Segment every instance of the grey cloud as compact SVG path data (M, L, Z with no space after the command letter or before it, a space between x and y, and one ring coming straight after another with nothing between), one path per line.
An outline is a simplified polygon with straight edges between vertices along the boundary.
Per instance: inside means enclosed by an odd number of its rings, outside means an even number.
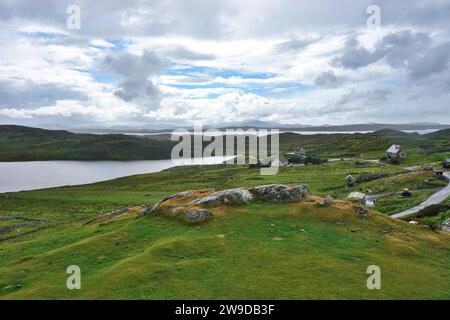
M146 107L158 107L160 99L160 92L157 84L149 78L155 76L159 76L165 71L168 66L168 62L155 54L145 50L141 56L135 55L127 52L107 55L102 63L103 70L120 76L122 80L119 85L119 89L115 91L115 95L128 102L133 101L141 104Z
M311 44L319 40L320 39L311 39L307 38L303 39L296 38L292 38L290 39L282 42L276 46L276 50L280 52L288 52L299 51L304 49Z
M338 103L341 106L352 104L356 102L361 103L367 105L384 102L388 100L388 95L392 94L392 90L388 89L375 89L373 90L361 91L357 91L353 90L342 95Z
M450 56L450 42L431 47L432 41L428 34L417 32L413 32L409 30L404 30L395 33L391 33L385 36L375 44L375 49L371 51L359 45L358 41L353 37L348 40L345 47L340 55L332 59L332 64L348 69L358 69L369 65L383 59L389 65L394 68L406 68L410 74L410 78L414 80L427 77L432 74L442 72L448 69L448 64Z
M21 81L0 81L0 108L29 108L54 105L59 100L77 100L82 101L87 99L86 95L80 91L74 90L72 88L63 86L56 84L38 84L28 81L23 82Z
M429 50L424 56L414 59L408 66L408 70L410 71L410 75L412 79L419 79L424 78L436 73L441 73L448 70L449 61L450 57L450 42L446 42Z
M174 59L195 60L213 60L216 56L212 54L207 54L193 51L185 47L181 46L177 46L177 47L165 51L165 53L169 56Z
M431 41L430 37L427 34L419 32L413 32L409 30L404 30L399 32L389 34L383 37L376 45L376 49L375 54L378 59L384 58L389 65L395 68L407 66L408 63L422 52L426 51L430 47Z
M336 77L336 76L332 70L322 72L315 80L314 83L318 86L326 88L335 88L339 86L343 83L343 79L341 78Z
M332 59L331 63L336 66L340 66L347 69L358 69L366 66L377 61L382 57L377 51L372 52L365 48L360 46L358 41L353 35L347 39L345 46L341 55Z
M273 3L257 0L240 1L180 0L107 0L99 1L77 0L82 10L82 29L70 32L86 36L104 37L113 35L117 37L176 35L186 35L196 38L224 38L232 36L243 37L253 36L257 37L272 36L299 30L327 30L339 26L350 28L364 28L367 19L366 8L372 4L380 5L383 26L421 26L425 28L438 28L446 30L450 29L450 2L440 0L429 1L417 0L404 1L398 0L356 0L318 0L311 3L306 1L288 0ZM65 29L66 13L67 6L74 3L70 0L44 0L40 1L18 0L2 0L0 4L0 20L14 23L33 22L58 28ZM245 28L240 26L245 22Z
M5 0L0 3L0 20L14 23L20 21L33 22L61 29L67 32L87 37L98 37L102 38L110 36L120 37L143 36L180 35L194 35L199 38L210 37L221 37L228 33L226 21L239 14L239 10L232 2L222 1L192 0L188 1L180 0L107 0L99 1L79 0L75 2L71 0L46 0L38 1L16 0ZM81 30L67 30L65 26L68 15L66 11L67 7L74 4L79 5L81 9Z

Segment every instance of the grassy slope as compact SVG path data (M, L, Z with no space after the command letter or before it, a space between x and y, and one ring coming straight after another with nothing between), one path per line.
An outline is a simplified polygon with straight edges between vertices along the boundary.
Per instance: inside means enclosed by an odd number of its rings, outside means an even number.
M342 178L347 173L390 171L400 173L401 167L370 164L356 169L351 162L345 161L316 166L284 168L275 176L259 176L259 170L236 166L221 166L174 168L160 173L128 177L91 185L6 194L0 196L0 217L15 215L46 219L51 222L42 230L13 240L0 242L0 296L4 298L292 298L435 298L446 299L450 298L449 265L450 254L448 234L435 233L423 226L414 226L372 213L367 220L357 218L351 207L317 208L311 204L266 204L257 202L245 207L230 208L225 216L200 226L188 226L165 217L127 218L97 225L85 226L80 223L91 217L121 206L156 202L166 195L182 190L212 187L218 189L241 186L248 187L272 182L285 183L308 183L314 193L342 196L348 193ZM65 286L65 268L73 263L82 268L82 291L68 291ZM366 267L371 264L378 264L382 270L382 290L370 291L366 289ZM384 190L396 189L397 179L389 177L378 180ZM408 179L418 187L424 176L400 175L398 179ZM218 238L217 234L225 234L225 239ZM23 285L19 290L14 286L19 283Z
M49 220L50 225L71 222L79 222L92 217L102 212L106 212L129 205L155 203L165 196L183 190L211 188L220 189L245 186L249 187L272 183L306 183L314 194L325 195L329 194L335 198L343 199L352 191L371 189L374 194L386 192L398 192L406 186L413 190L411 198L405 199L399 198L397 194L380 199L376 209L389 214L403 210L421 202L424 196L434 193L437 187L442 186L445 182L435 179L430 172L402 174L360 184L352 188L346 188L344 179L346 175L351 174L355 176L362 173L384 173L397 174L403 172L401 166L389 166L367 163L363 166L355 167L353 161L340 161L323 164L299 167L281 168L276 176L261 176L259 169L249 169L245 166L221 165L202 167L183 167L173 168L159 173L139 175L88 185L56 188L14 193L0 194L0 216L23 216L31 218ZM21 228L19 232L10 232L15 235L34 230L43 226L35 226L28 228ZM10 233L0 233L0 240L10 236ZM434 179L427 183L423 180Z

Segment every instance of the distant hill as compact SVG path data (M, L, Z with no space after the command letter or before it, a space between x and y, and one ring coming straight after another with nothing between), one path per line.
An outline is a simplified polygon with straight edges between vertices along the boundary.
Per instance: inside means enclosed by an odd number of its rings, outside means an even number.
M103 135L89 134L78 134L60 130L49 130L11 125L2 125L0 128L0 161L21 161L44 160L131 160L154 159L166 159L170 158L173 142L166 140L159 140L146 137L130 136L119 134L107 134Z
M418 123L396 124L386 124L370 123L360 124L338 125L322 125L318 126L306 125L286 125L256 121L250 121L248 122L244 122L239 125L229 126L223 128L239 127L250 128L277 128L281 131L318 131L331 132L338 131L336 132L355 131L376 131L385 129L400 130L413 130L442 129L450 128L450 125L434 123Z
M2 125L0 129L0 161L66 160L143 160L170 159L171 151L176 142L170 141L170 135L164 134L160 135L140 136L117 134L89 134L73 133L61 130L50 130L10 125ZM419 159L427 159L439 161L444 157L450 157L450 129L441 130L433 133L422 135L415 133L407 133L391 129L385 129L365 134L357 133L346 133L302 135L290 132L280 133L280 153L286 152L297 146L301 146L309 152L322 158L353 157L380 158L391 144L400 144L408 151L407 161L413 161ZM204 142L205 147L210 142Z
M424 122L400 124L384 124L370 123L360 124L338 125L317 125L295 124L282 124L275 122L269 122L257 120L244 121L231 123L224 123L216 125L204 125L202 130L213 129L221 130L237 128L242 129L254 128L277 129L281 131L313 131L336 132L375 131L384 129L401 130L412 130L443 129L450 128L450 125L444 124ZM193 126L177 126L171 125L164 128L150 128L152 129L125 127L79 128L68 129L69 131L79 133L111 133L118 134L122 133L144 134L166 133L171 132L176 128L181 128L192 131Z
M289 130L292 131L326 131L330 132L335 131L374 131L386 129L399 130L416 130L439 129L443 129L450 128L450 125L443 124L429 123L420 123L398 124L386 124L369 123L365 124L352 124L348 125L328 126L322 126L300 127L296 128L290 127ZM284 128L280 128L281 130Z

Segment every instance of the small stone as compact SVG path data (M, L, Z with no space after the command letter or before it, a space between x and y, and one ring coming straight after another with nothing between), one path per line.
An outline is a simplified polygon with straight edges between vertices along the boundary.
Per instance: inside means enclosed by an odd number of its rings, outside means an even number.
M323 199L318 202L317 201L317 205L322 207L327 206L331 204L332 204L333 200L333 198L332 197L328 195L327 197Z
M445 220L442 227L442 231L449 232L450 232L450 218L449 218Z
M21 288L24 286L21 284L16 284L16 288Z
M225 235L223 234L218 234L217 237L221 239L224 239L225 237Z
M280 241L285 239L280 237L275 237L273 238L272 239L272 240L279 241Z

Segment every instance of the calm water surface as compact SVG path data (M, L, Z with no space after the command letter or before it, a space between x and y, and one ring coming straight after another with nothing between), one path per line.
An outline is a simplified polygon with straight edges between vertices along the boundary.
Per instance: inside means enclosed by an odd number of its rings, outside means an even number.
M131 175L156 172L175 166L183 165L202 164L218 164L229 158L221 157L209 157L209 158L189 160L157 160L135 161L40 161L18 162L0 162L0 192L10 192L62 186L84 184L108 180Z

